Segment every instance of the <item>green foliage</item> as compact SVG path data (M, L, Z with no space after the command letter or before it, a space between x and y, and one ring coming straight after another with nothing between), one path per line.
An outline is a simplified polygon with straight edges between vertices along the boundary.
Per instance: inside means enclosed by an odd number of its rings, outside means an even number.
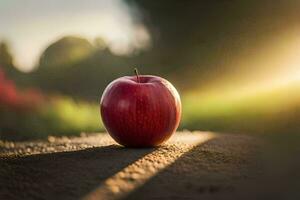
M98 132L104 130L100 116L99 105L85 102L77 102L68 97L57 97L42 105L38 110L27 112L15 111L2 106L0 109L0 134L6 137L29 138L36 138L45 137L48 135L78 135L83 132Z
M47 123L51 125L48 130L54 134L59 134L57 135L66 134L77 134L81 132L94 132L98 131L103 130L103 126L101 122L99 107L99 105L85 102L76 102L72 99L67 97L62 98L60 96L59 98L52 100L49 106L42 110L41 116Z

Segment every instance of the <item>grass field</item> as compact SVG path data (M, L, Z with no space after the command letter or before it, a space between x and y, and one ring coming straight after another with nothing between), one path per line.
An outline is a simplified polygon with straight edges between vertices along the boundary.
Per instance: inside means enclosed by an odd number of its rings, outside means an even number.
M253 92L246 91L244 94L239 91L230 93L225 91L218 94L207 94L200 95L196 93L187 94L183 99L183 104L184 112L181 126L182 128L231 132L242 132L261 133L289 131L299 131L300 129L298 121L300 118L300 84L291 84L268 90L257 90Z

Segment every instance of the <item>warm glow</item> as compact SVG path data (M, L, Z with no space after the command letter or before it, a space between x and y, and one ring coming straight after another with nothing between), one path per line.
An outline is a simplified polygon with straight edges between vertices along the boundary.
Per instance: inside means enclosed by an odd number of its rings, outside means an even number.
M196 90L189 93L193 96L196 95L200 98L212 97L231 100L254 96L282 88L286 88L292 85L300 85L300 30L293 30L280 33L280 37L272 38L260 46L254 55L246 57L236 58L235 65L238 66L244 66L243 68L239 68L230 75L221 77L213 83L207 83L207 89L204 88L200 91Z

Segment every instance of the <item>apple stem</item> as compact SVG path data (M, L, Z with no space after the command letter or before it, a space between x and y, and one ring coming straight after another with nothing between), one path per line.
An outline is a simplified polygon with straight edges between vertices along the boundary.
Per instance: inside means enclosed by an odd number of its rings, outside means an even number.
M140 79L139 75L138 70L137 68L134 68L134 71L137 78L137 82L140 83Z

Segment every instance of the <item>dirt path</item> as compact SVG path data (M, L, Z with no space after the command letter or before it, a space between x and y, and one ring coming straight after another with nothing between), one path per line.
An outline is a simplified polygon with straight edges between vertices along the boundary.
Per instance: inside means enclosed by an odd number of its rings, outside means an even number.
M169 142L159 148L137 149L129 149L116 145L107 134L97 134L72 138L61 138L49 137L47 141L17 142L0 142L0 199L117 199L121 198L136 199L201 199L230 199L234 197L240 197L244 195L243 191L244 185L253 185L262 171L260 157L261 141L250 136L196 132L175 133L175 135Z

